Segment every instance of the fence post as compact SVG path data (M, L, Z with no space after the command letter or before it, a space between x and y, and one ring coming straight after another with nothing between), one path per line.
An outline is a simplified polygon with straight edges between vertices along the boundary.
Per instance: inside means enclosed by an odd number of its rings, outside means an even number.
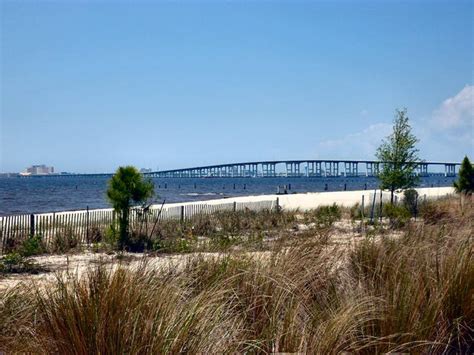
M89 245L89 206L87 206L86 209L86 240Z
M184 205L182 205L180 209L180 221L183 222L184 220Z
M370 223L372 224L373 222L374 214L376 199L377 189L375 189L374 194L372 206L371 210Z
M35 234L35 218L34 214L30 214L30 235L32 238Z
M363 221L364 217L364 197L366 196L362 195L361 206L361 218Z
M417 218L418 206L418 195L416 195L414 210L414 216L415 222Z
M380 218L380 222L382 222L382 209L383 205L382 207L383 201L382 203L383 199L382 201L383 194L383 190L381 188L380 193L380 208L379 212L380 214L379 220Z
M276 211L279 212L280 210L279 197L277 197L276 200Z
M236 204L237 204L235 200L233 203L233 212L236 212Z

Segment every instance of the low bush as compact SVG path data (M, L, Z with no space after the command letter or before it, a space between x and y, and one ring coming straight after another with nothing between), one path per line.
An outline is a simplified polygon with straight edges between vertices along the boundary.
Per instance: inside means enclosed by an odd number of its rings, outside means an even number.
M195 241L191 241L185 238L181 238L177 239L155 240L152 245L152 250L161 253L188 253L194 251Z
M391 227L394 228L400 228L405 226L410 219L411 215L409 211L403 206L388 203L383 206L383 213L385 217L389 218Z
M72 229L69 228L60 233L57 233L54 237L50 245L48 245L48 251L52 253L65 253L73 250L77 251L80 250L81 242L78 236L73 233Z
M13 252L8 254L0 258L0 273L8 274L9 273L37 273L45 270L26 257L17 252Z
M33 235L35 236L30 236L25 240L24 240L19 249L19 253L23 256L27 257L29 256L38 255L43 253L46 252L46 248L44 245L41 235Z
M322 228L326 227L326 228L331 226L337 221L341 219L342 215L342 211L340 207L335 204L329 206L322 206L317 208L313 210L307 211L303 214L305 223L314 223L318 227Z
M117 247L119 233L117 228L116 228L114 224L112 224L105 230L104 237L104 242L112 246Z
M414 189L408 189L404 191L403 207L404 206L414 217L418 212L418 199L419 195L417 191Z

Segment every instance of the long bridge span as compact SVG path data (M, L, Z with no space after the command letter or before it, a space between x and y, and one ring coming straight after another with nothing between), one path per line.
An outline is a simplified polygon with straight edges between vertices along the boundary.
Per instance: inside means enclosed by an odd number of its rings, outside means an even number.
M273 161L260 161L212 165L160 171L144 172L144 176L160 178L211 178L215 177L224 178L259 178L282 177L364 177L376 176L379 171L382 167L383 163L373 160L275 160ZM422 161L417 163L416 172L419 176L439 175L450 176L456 176L461 163L447 162L432 162ZM89 176L89 177L100 176L109 177L114 173L69 174L39 175L31 175L31 177L56 177Z
M151 172L143 173L147 176L162 178L202 178L217 177L224 178L247 177L259 178L274 177L331 177L344 176L348 177L365 176L376 176L383 164L379 161L365 160L280 160L278 161L264 161L224 164ZM416 169L418 175L423 176L434 175L433 168L437 168L437 174L443 174L446 176L455 176L461 163L443 162L427 162L423 161L418 163Z

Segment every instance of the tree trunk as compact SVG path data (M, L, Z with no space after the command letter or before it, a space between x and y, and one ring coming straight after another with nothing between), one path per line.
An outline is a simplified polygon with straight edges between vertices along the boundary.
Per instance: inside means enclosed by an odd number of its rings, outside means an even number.
M394 190L392 187L391 192L391 205L393 205L394 201Z
M119 223L120 232L119 233L119 250L123 250L126 245L127 245L128 235L129 214L129 213L128 209L124 209L126 210L123 210L120 216Z

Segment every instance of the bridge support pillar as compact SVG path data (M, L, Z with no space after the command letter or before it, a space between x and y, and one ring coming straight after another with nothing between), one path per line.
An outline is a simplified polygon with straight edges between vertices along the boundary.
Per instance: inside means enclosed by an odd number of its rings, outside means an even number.
M242 164L238 165L238 176L241 177L245 177L245 174L246 168L245 164Z
M449 177L456 176L455 164L445 164L445 176Z
M344 162L344 174L346 177L349 176L358 176L358 163L356 162Z
M315 171L316 169L315 173L317 177L318 176L321 177L323 173L322 164L321 162L316 162L315 165Z
M338 176L339 174L339 162L325 162L325 170L324 172L326 177L331 176Z
M257 177L258 175L258 164L250 164L249 167L249 173L250 177Z
M428 164L424 163L419 163L417 167L419 177L420 176L427 176L428 174Z
M370 163L366 162L366 176L372 176L374 175L373 168L373 163Z
M265 177L272 177L276 176L276 174L275 163L262 163L262 176Z
M300 176L300 163L298 162L287 162L286 165L286 175L287 177L291 177Z

